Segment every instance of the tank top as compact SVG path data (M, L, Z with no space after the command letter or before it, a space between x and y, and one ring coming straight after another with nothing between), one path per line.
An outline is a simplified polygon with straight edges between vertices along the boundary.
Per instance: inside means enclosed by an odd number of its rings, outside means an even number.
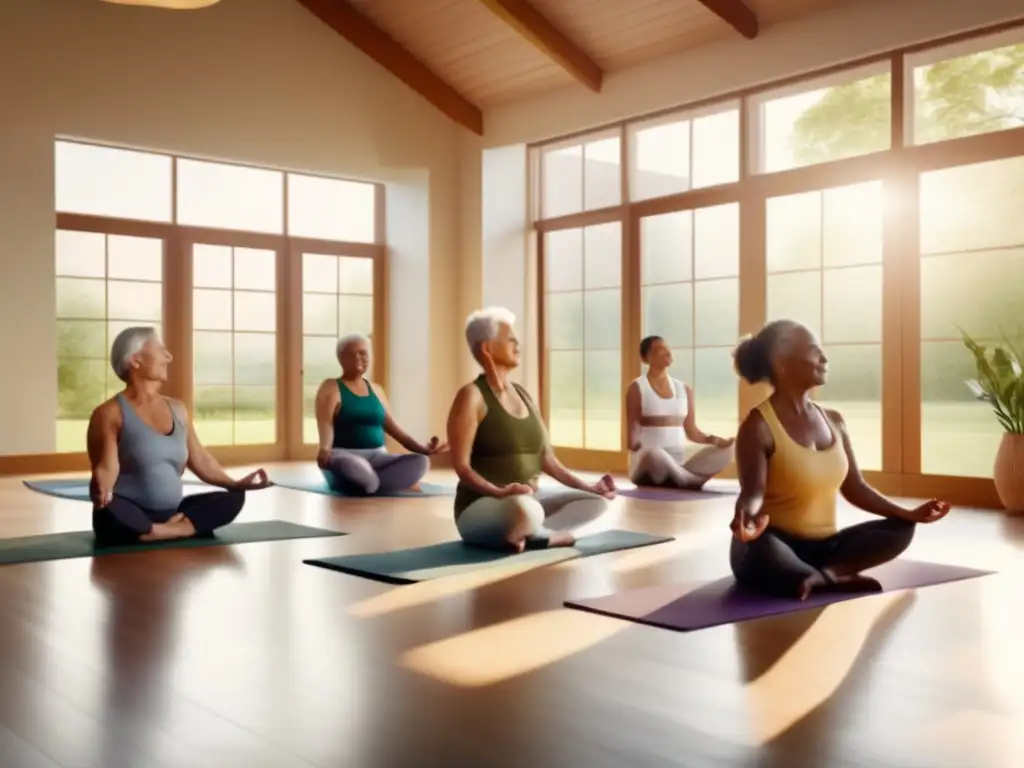
M183 497L182 474L188 461L187 429L170 403L173 425L170 434L162 434L141 419L125 396L119 392L116 398L122 414L122 424L118 440L118 454L120 470L112 493L134 503L145 510L164 512L177 510Z
M499 487L513 483L528 484L541 474L544 454L547 446L546 430L528 395L517 383L513 386L527 405L529 413L524 419L512 416L498 400L482 373L474 382L483 396L488 413L478 426L471 451L470 467L489 482ZM460 481L456 489L455 508L455 519L473 502L482 496Z
M767 481L762 509L769 517L769 526L800 538L819 539L832 535L837 531L836 510L839 490L847 475L849 465L839 432L823 410L819 407L833 436L833 443L829 448L818 451L801 445L791 438L778 418L771 403L766 400L756 407L769 427L776 447L769 460Z
M367 380L368 394L364 396L358 395L350 390L339 377L337 381L340 392L340 408L335 414L333 422L334 429L333 448L344 449L367 449L380 448L385 445L384 425L386 417L385 409Z
M672 392L671 398L664 398L656 392L645 374L634 380L638 387L641 395L641 416L646 417L660 417L665 416L685 418L688 412L688 404L683 383L673 378L669 379ZM643 448L683 449L687 442L685 434L681 426L661 427L641 426L639 439Z

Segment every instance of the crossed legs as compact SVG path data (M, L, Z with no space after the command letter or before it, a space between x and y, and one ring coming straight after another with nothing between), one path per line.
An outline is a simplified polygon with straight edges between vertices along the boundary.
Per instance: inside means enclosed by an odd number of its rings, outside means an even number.
M805 597L813 589L845 589L861 591L877 591L881 588L875 580L859 575L864 571L895 559L909 547L915 531L915 523L892 518L887 518L851 526L821 540L800 539L770 528L754 541L744 543L733 538L730 549L730 565L738 583L747 588L786 597Z
M93 529L98 541L108 545L112 545L212 535L215 530L232 522L240 512L244 504L246 494L242 491L217 491L186 496L176 510L163 512L144 509L128 499L116 495L106 507L93 509Z
M733 459L733 447L723 448L712 446L688 446L687 450L677 452L659 448L642 449L630 457L630 480L638 485L692 489L699 489L712 477L723 471Z
M519 495L502 498L485 497L474 501L458 517L456 525L461 538L469 544L490 549L511 549L522 552L526 547L571 546L576 540L571 532L596 519L608 509L608 502L603 497L583 491L570 490L562 492Z
M392 493L411 488L419 482L430 468L429 458L421 454L391 454L382 449L366 450L354 450L334 449L323 472L330 489L349 495L367 495Z

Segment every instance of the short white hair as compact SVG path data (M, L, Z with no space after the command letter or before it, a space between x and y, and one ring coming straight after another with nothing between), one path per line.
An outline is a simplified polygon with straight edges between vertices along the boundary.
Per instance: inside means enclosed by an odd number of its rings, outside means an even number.
M341 356L346 348L353 343L365 343L368 347L371 346L370 339L365 335L357 333L351 333L339 339L336 346L336 356L340 359Z
M131 359L140 351L146 343L159 337L156 330L153 326L134 326L122 330L112 342L110 354L110 364L115 374L123 381L127 382Z
M490 307L473 312L467 319L465 327L465 333L466 341L472 354L476 357L482 344L493 339L498 335L501 325L514 326L516 317L511 311L503 307Z

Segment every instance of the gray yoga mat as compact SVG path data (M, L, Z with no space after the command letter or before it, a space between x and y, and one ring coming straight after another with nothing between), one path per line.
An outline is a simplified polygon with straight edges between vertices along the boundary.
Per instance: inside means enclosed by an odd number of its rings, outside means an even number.
M159 549L190 548L295 539L343 536L347 533L306 526L283 521L271 520L267 521L235 522L220 529L212 536L104 547L98 546L92 531L79 531L14 538L0 539L0 565L45 561L137 552Z
M394 584L408 584L497 567L539 566L585 557L672 541L673 537L660 536L620 530L611 530L579 538L574 546L529 550L519 554L507 553L469 546L461 541L452 541L430 546L386 552L350 555L304 560L306 564Z
M389 493L378 493L371 496L364 496L350 495L330 488L322 477L316 477L303 474L294 474L284 473L280 475L276 474L271 479L275 486L295 490L333 496L341 498L383 498L387 497L402 498L409 498L443 496L455 496L454 488L442 485L425 482L420 482L420 491L406 490Z
M731 576L704 584L664 584L595 598L566 601L568 607L656 627L680 631L689 631L826 606L830 604L865 596L873 593L814 593L805 601L768 596L739 589ZM910 560L897 560L864 573L880 581L884 592L912 589L989 575L994 572L962 567Z

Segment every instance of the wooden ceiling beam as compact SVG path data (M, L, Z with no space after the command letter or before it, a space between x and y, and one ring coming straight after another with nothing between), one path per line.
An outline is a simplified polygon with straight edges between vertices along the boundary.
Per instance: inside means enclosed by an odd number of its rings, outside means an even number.
M759 34L759 23L755 14L742 0L699 0L704 6L731 26L747 39L753 39Z
M343 38L379 64L454 121L479 135L483 135L483 112L377 26L344 0L298 0L302 5Z
M527 40L582 84L595 92L600 92L604 75L602 69L572 42L526 0L478 0L485 6Z

